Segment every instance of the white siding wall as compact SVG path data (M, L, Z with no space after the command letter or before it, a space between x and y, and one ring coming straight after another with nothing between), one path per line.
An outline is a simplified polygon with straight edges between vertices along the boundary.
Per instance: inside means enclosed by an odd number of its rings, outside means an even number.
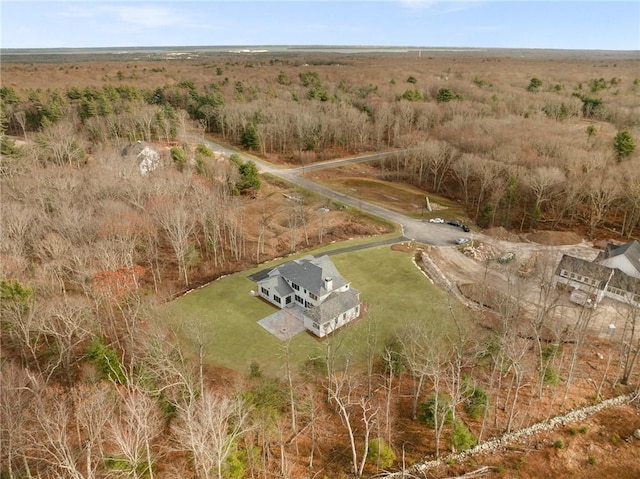
M640 274L628 259L627 257L620 255L614 257L603 260L599 263L605 266L612 268L616 268L622 271L628 275L633 277L640 278Z
M555 283L560 283L565 284L574 288L579 289L587 293L591 293L596 294L596 303L600 302L604 296L605 292L594 287L572 279L555 275Z

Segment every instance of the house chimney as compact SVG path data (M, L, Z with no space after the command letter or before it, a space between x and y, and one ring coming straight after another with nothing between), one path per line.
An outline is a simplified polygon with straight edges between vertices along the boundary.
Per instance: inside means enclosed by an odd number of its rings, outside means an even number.
M330 291L332 290L332 278L330 277L326 277L324 280L324 286L325 290Z

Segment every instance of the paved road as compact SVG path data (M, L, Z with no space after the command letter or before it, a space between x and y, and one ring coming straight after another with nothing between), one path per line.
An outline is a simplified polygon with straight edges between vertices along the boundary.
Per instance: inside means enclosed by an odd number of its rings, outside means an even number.
M236 153L245 161L250 160L255 162L260 172L268 173L347 205L382 217L401 225L402 229L402 235L407 239L414 240L421 243L439 246L453 245L456 239L460 237L470 237L470 234L465 233L459 228L445 224L433 224L426 221L411 218L380 206L355 198L309 180L300 175L304 173L321 169L362 162L378 160L409 150L394 151L328 161L298 168L280 168L251 155L231 149L210 141L198 138L211 149L229 154Z

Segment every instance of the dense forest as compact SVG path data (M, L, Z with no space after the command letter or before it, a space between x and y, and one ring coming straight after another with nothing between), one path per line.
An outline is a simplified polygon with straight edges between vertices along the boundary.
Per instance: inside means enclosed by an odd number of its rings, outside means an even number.
M480 441L543 419L580 401L583 390L574 390L580 357L586 352L591 311L580 312L569 332L548 322L556 299L549 286L551 264L535 278L542 286L536 316L524 315L511 298L520 295L518 279L490 313L469 312L469 320L452 316L450 328L430 328L426 321L411 321L377 352L351 359L333 340L326 343L326 356L304 365L287 364L282 377L264 375L257 364L242 373L223 370L193 350L185 350L170 331L157 326L167 300L191 287L275 257L338 239L388 230L347 212L333 230L309 238L306 225L318 220L310 209L291 206L279 225L265 208L250 217L258 192L280 187L273 179L259 177L254 164L214 152L198 142L204 135L276 163L302 164L372 151L399 151L376 166L382 179L412 184L460 202L479 227L501 225L513 230L562 229L579 231L590 237L638 238L640 228L640 83L638 58L570 58L451 57L284 55L221 55L187 59L2 61L1 122L1 368L1 477L109 477L365 477L402 466L402 462L468 448ZM596 401L638 387L636 309L626 311L630 337L612 347L611 363L590 394ZM152 171L140 170L137 145L151 145L159 154ZM283 239L264 253L264 238L277 230ZM492 329L477 327L485 313L491 317Z

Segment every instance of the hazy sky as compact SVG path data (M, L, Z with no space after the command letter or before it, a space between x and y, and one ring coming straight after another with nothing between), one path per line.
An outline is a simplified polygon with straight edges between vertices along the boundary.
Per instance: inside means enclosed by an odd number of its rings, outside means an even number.
M430 0L352 1L327 0L323 1L217 1L56 1L0 0L2 48L245 45L327 45L536 48L624 50L640 50L640 1L516 1L434 1Z

